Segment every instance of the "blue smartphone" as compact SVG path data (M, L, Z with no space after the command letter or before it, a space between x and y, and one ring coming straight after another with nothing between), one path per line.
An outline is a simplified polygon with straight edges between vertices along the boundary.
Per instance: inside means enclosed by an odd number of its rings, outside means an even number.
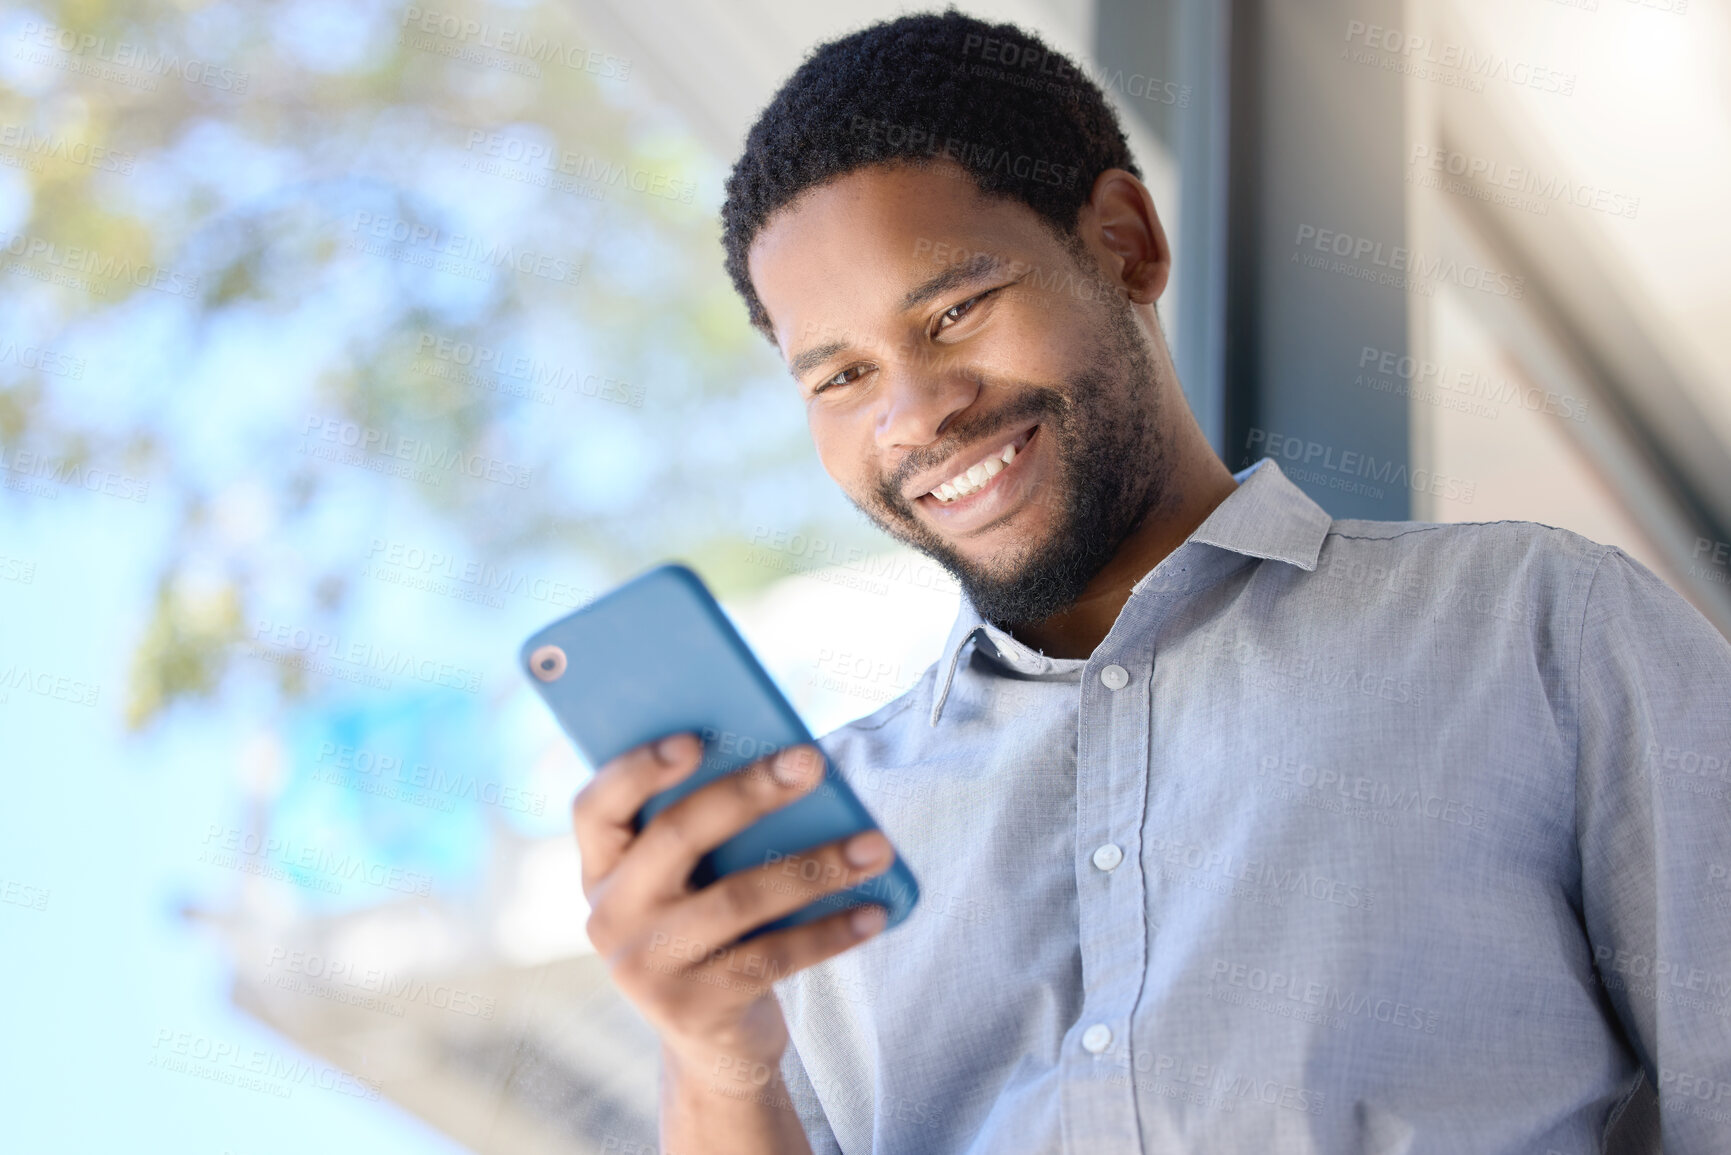
M814 739L696 573L680 564L664 564L648 571L535 633L521 646L523 670L574 743L594 768L633 748L675 732L693 732L703 741L700 767L685 780L648 800L635 818L638 830L666 807L716 779L783 748ZM818 846L877 826L874 819L826 758L823 782L804 797L760 819L702 857L690 880L698 888L736 871L775 863ZM886 931L905 919L919 899L917 882L898 854L888 870L852 888L825 896L791 914L751 930L741 941L859 905L875 903L887 909ZM800 863L786 862L792 880L798 879Z

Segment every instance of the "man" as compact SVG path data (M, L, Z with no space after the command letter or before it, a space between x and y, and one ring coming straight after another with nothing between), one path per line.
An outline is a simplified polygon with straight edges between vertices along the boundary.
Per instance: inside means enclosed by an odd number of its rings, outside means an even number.
M818 780L816 752L798 747L693 795L632 836L631 814L698 763L696 739L674 736L604 766L574 808L594 944L663 1040L662 1141L670 1152L1579 1152L1731 1150L1731 814L1731 647L1685 602L1621 551L1533 523L1450 525L1333 520L1267 461L1234 475L1213 454L1184 403L1155 311L1171 266L1165 234L1117 123L1096 87L1031 35L950 13L880 24L817 49L764 111L727 186L726 262L756 324L791 367L824 468L877 525L946 564L962 584L963 607L938 662L902 698L820 740L923 884L920 907L891 934L871 907L729 948L745 930L883 870L891 851L878 833L692 891L685 883L696 857Z

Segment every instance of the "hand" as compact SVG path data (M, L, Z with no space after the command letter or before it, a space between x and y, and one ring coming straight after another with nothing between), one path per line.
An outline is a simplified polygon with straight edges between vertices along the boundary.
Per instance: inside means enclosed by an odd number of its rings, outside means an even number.
M573 819L590 913L586 930L617 986L660 1034L664 1049L694 1069L719 1060L776 1065L788 1042L787 1029L770 984L842 952L882 929L887 914L880 906L857 907L731 946L739 936L826 895L855 885L889 868L894 856L886 836L874 829L759 867L735 872L697 891L687 881L701 856L762 817L806 795L823 780L824 757L813 744L790 747L712 782L659 813L638 833L631 824L647 798L687 778L701 762L702 746L693 734L676 734L629 751L604 765L574 800Z

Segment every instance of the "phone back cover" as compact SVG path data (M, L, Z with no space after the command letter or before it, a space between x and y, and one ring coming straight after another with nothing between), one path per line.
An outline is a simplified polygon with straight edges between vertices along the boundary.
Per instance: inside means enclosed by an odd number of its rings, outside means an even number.
M704 761L689 779L651 799L637 817L640 827L667 806L718 777L786 746L812 741L810 733L695 573L682 565L663 565L651 570L536 633L521 647L520 665L591 766L597 768L623 752L672 732L689 731L703 739ZM692 879L700 887L718 877L874 827L876 823L834 769L826 765L824 784L804 798L763 818L705 857ZM804 922L865 900L885 905L892 927L909 913L919 893L911 874L898 857L890 870L858 887L825 898L754 933ZM542 682L529 670L529 654L547 643L561 646L567 657L567 671L553 682Z

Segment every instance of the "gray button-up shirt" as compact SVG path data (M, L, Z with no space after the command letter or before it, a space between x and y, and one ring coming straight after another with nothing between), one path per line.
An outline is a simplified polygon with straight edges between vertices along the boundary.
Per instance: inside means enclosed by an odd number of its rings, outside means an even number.
M920 880L922 901L903 926L776 985L794 1040L782 1065L792 1103L818 1153L1363 1152L1367 1153L1598 1152L1608 1135L1652 1142L1662 1124L1666 1152L1731 1152L1731 647L1692 607L1623 551L1529 522L1441 525L1332 519L1264 459L1183 545L1139 581L1108 635L1087 660L1045 658L981 619L965 601L941 658L903 698L820 739Z

